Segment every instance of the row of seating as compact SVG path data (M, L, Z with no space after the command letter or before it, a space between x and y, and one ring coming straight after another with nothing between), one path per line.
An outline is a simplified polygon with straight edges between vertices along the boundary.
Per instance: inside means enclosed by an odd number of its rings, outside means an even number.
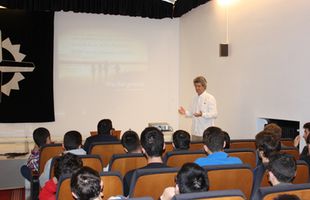
M191 146L192 149L189 151L172 151L172 147L171 143L166 143L166 153L164 156L164 160L168 166L174 167L178 167L182 166L186 162L194 162L197 158L205 156L205 153L202 149L202 143L193 143ZM120 142L99 142L91 145L91 151L90 151L92 155L99 155L102 161L102 165L105 167L109 164L112 165L117 156L113 156L119 154L124 154L123 148ZM225 149L225 151L231 156L239 157L243 162L251 165L252 169L256 168L257 158L256 151L252 149L248 148L242 149ZM43 147L40 152L40 158L39 169L40 175L45 167L44 166L48 159L58 155L63 151L61 144L51 144ZM287 153L293 155L297 161L299 157L299 152L297 148L293 147L286 146L281 149L281 152ZM142 161L128 168L133 169L136 167L141 165L138 164L144 164L143 158L141 158ZM124 170L119 170L123 174ZM123 156L118 156L119 157Z
M239 164L237 165L232 165L210 166L205 167L209 180L209 190L211 191L239 189L247 199L250 199L251 193L252 192L253 172L248 164ZM175 186L175 177L178 171L178 168L162 168L158 169L138 169L134 174L130 186L129 197L139 197L150 196L155 199L159 198L165 188L171 186ZM104 183L104 195L107 197L123 194L122 175L118 172L102 172L101 176ZM294 180L294 184L301 184L309 182L309 169L306 163L297 161L297 175ZM59 198L57 199L71 199L70 184L70 177L61 177L58 186L58 190L57 194ZM271 186L264 183L262 183L261 187L266 186ZM267 172L264 177L267 181ZM65 183L61 183L64 181L65 179Z

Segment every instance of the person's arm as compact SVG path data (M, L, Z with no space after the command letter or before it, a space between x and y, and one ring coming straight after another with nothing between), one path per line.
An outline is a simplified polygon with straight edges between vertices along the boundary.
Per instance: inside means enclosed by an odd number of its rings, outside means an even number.
M175 187L169 187L165 188L165 189L163 193L160 197L160 200L170 200L175 196L176 192L176 191Z

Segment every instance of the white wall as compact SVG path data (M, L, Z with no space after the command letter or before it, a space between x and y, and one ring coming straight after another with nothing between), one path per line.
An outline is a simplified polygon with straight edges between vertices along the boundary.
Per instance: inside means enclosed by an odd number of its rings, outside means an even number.
M189 105L194 91L191 80L198 75L206 75L208 82L208 91L216 97L218 105L219 115L216 124L229 132L233 138L253 138L256 133L256 120L260 117L274 118L301 121L301 125L310 120L309 115L310 110L309 103L310 95L307 82L310 72L309 50L310 42L310 28L309 24L310 16L309 8L310 4L309 0L292 1L288 0L249 0L239 1L229 7L229 36L230 54L228 58L219 57L219 50L218 45L225 42L225 31L226 25L224 8L219 6L215 0L195 9L181 18L180 27L180 104ZM190 120L181 118L180 127L187 129L190 125Z
M172 19L155 20L136 17L112 16L106 15L56 12L55 17L54 52L54 92L56 121L51 123L0 124L0 136L5 137L23 137L27 135L32 138L32 131L39 126L45 126L50 130L53 136L62 136L66 131L74 129L80 131L85 137L89 135L89 131L96 130L97 122L104 118L111 118L116 129L125 130L130 128L140 133L150 122L168 122L174 127L178 127L178 115L177 111L178 103L179 52L179 19Z

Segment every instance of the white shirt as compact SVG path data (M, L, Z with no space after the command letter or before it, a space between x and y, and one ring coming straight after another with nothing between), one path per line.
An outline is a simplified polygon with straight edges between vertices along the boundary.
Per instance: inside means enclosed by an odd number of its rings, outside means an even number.
M190 110L186 111L186 116L188 117L192 117L192 134L196 136L203 136L203 134L204 130L210 126L214 126L214 123L218 113L217 112L216 101L214 97L210 94L205 91L200 95L198 95L194 97L192 106ZM200 113L198 112L202 112L202 116L200 117L196 117L192 114L196 113Z

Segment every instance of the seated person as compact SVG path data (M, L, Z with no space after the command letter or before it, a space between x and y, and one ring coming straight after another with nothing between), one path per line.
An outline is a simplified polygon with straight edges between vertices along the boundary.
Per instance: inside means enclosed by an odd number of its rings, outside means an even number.
M282 194L280 195L279 195L272 200L301 200L297 195L289 194Z
M83 163L81 159L77 156L73 154L69 153L67 153L60 157L59 157L55 160L54 173L54 177L52 178L48 181L46 183L42 189L39 195L39 199L42 200L46 199L51 200L56 199L57 186L60 176L64 176L68 175L68 176L72 175L75 171L79 170L83 165Z
M296 162L293 156L286 154L278 153L280 154L276 154L272 155L269 159L269 162L267 167L269 175L269 180L273 187L274 186L285 185L292 184L293 180L296 175L296 168L297 170Z
M282 136L282 128L276 124L274 123L269 123L271 124L267 124L264 128L264 131L271 133L275 136L276 139L280 141Z
M263 131L261 131L261 132L257 134L255 138L256 142L257 152L258 156L261 161L253 171L253 187L252 196L256 195L256 193L261 185L262 179L264 175L267 166L269 162L269 157L273 155L274 154L279 153L281 147L279 139L278 141L273 134L269 132Z
M162 200L170 200L172 199L174 195L179 194L186 193L199 192L203 192L208 191L209 187L208 177L206 172L203 168L198 165L194 163L185 163L181 168L178 173L176 177L176 186L174 187L170 187L166 188L160 198Z
M204 149L208 156L196 159L195 163L202 167L210 165L214 165L233 164L242 164L242 162L239 158L235 157L231 157L226 153L224 151L225 142L224 139L224 135L221 129L217 127L211 126L204 131L203 136Z
M138 134L135 131L129 130L122 135L121 142L124 148L124 151L127 153L142 153L141 148L140 142Z
M85 151L89 154L90 152L90 145L95 142L102 142L119 141L117 138L111 135L113 130L112 121L109 119L103 119L98 122L97 129L97 135L94 135L87 138L85 142L83 147Z
M162 156L163 153L165 148L164 139L163 133L158 129L154 127L147 127L142 131L140 141L142 147L142 151L145 156L146 156L148 164L144 167L140 168L141 169L160 168L164 168L169 167L163 163ZM123 179L124 191L124 196L127 196L129 192L130 183L132 178L132 176L135 171L136 170L132 170L128 172L127 172Z
M306 139L310 133L310 122L308 122L303 125L304 131L304 133L302 137L303 137L305 141ZM300 142L300 135L298 135L294 140L294 146L297 147L298 147L298 146ZM304 150L307 151L307 148L305 147L302 152L304 152Z
M33 133L33 138L35 145L31 152L31 153L27 161L27 164L22 166L21 169L21 173L25 179L26 178L29 182L31 180L32 174L38 174L39 168L39 164L40 148L45 145L51 143L50 133L49 132L46 128L41 127L36 129L35 129Z
M77 200L99 200L103 199L103 192L102 194L103 188L103 183L100 177L98 172L88 167L82 167L82 168L72 175L71 182L70 184L71 188L72 196Z
M63 154L70 153L74 154L75 155L86 155L86 152L81 148L82 144L82 138L81 134L77 131L69 131L64 135L63 144L64 151ZM52 158L45 163L44 171L43 171L39 178L40 182L40 186L43 187L45 183L49 180L50 176L50 171Z
M188 150L190 147L190 134L187 132L183 130L178 130L174 132L172 137L173 139L173 143L172 143L174 150Z
M306 139L306 145L303 150L301 154L300 155L300 160L304 160L310 167L310 153L309 155L310 150L309 152L310 146L310 135L308 135Z
M229 149L230 147L230 138L229 134L225 131L223 131L225 144L224 149Z

